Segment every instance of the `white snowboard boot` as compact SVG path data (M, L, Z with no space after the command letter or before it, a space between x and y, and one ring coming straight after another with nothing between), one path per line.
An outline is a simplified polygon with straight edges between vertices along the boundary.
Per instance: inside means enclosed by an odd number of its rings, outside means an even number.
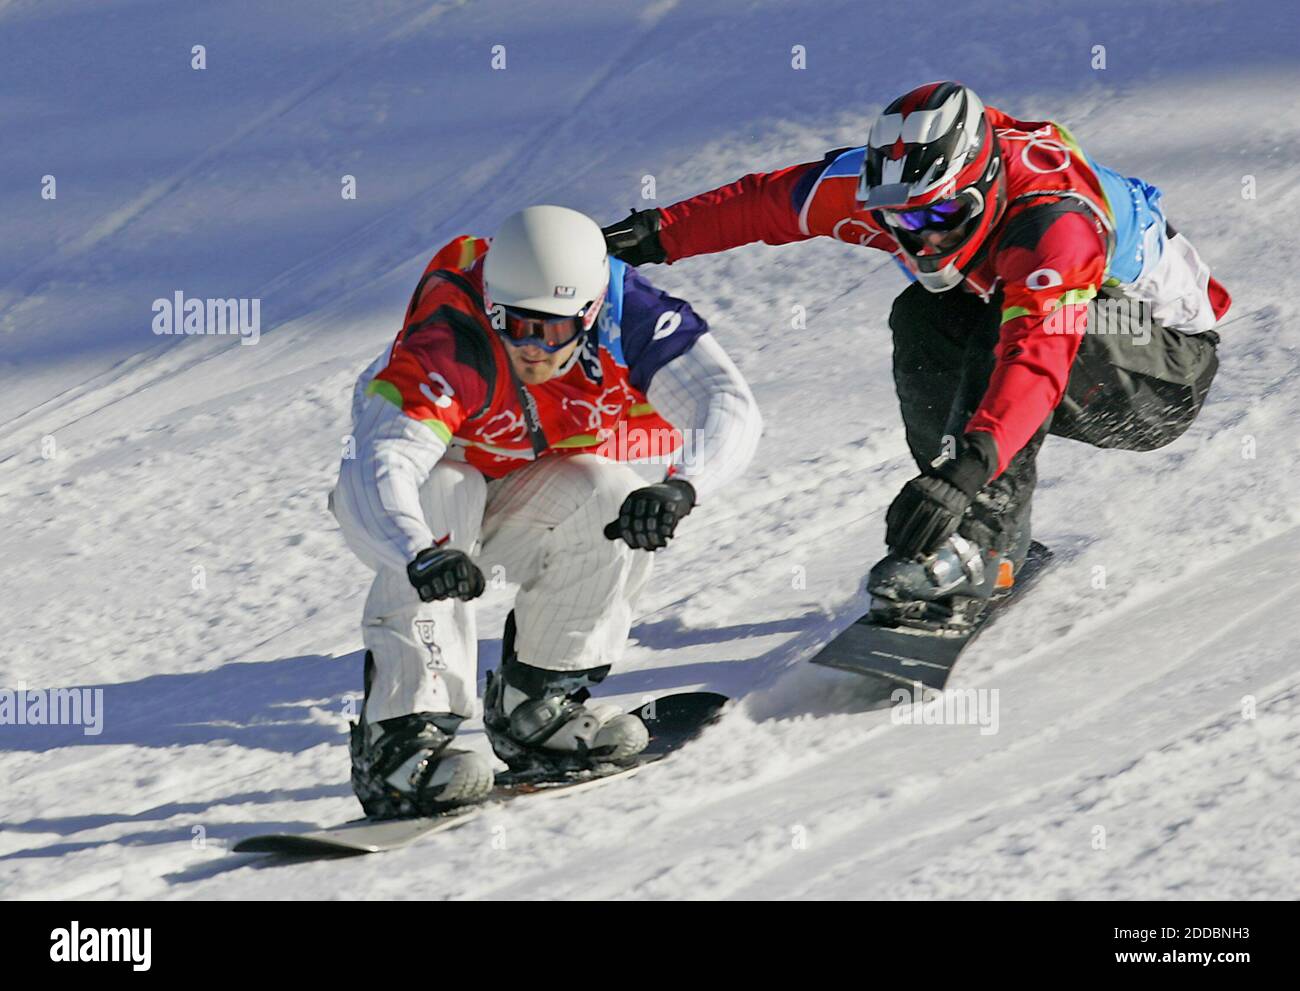
M598 769L603 765L626 765L649 744L649 733L643 721L609 703L588 703L590 686L600 683L608 672L608 666L579 672L555 671L533 667L519 661L514 652L514 614L507 621L501 669L489 674L484 703L484 724L494 751L517 776L562 777Z

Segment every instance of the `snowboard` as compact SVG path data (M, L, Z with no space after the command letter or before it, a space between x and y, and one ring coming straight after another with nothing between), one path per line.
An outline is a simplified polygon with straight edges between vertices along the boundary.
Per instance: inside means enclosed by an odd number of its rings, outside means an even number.
M984 611L970 626L958 631L940 631L904 625L886 625L876 621L870 614L864 615L831 641L816 655L810 659L812 663L841 670L870 675L910 686L918 683L931 689L942 689L964 650L1001 614L1028 591L1051 562L1053 555L1047 547L1035 541L1031 545L1020 573L1011 591L992 600Z
M423 837L463 825L485 811L527 796L566 795L601 786L631 775L665 757L692 740L719 717L728 697L710 692L688 692L655 699L631 711L645 722L650 734L650 743L632 764L614 767L604 772L589 772L560 779L543 780L521 777L509 771L496 775L496 786L485 802L429 817L382 820L361 819L313 832L264 834L243 839L232 848L234 853L258 853L300 857L345 856L386 852L403 847Z

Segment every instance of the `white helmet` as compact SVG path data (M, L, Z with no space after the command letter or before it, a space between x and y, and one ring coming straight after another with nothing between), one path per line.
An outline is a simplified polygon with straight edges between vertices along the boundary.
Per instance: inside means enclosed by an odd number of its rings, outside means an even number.
M484 262L484 286L490 303L561 316L576 316L603 300L609 281L609 264L603 233L595 221L576 210L550 205L531 206L506 218L492 240Z

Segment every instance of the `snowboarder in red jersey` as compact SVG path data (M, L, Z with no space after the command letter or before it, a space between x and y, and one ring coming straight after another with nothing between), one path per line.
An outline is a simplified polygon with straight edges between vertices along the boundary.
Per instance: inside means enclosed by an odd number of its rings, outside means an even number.
M612 253L633 264L668 262L758 241L781 244L823 236L890 252L913 281L891 307L895 379L909 447L921 474L907 482L886 513L888 556L874 567L867 584L877 599L897 602L902 616L915 603L951 603L955 597L987 598L1011 585L1028 549L1036 456L1048 432L1102 447L1149 451L1177 439L1198 414L1217 368L1215 327L1231 300L1192 246L1164 217L1160 189L1092 161L1065 127L1050 121L1022 122L984 104L971 89L953 81L923 85L892 102L873 123L866 146L833 150L820 160L742 179L659 210L639 211L603 230Z
M366 655L365 704L352 732L353 787L368 816L427 815L485 798L494 784L488 758L450 746L459 725L477 709L477 637L474 601L490 581L519 585L502 640L502 664L488 676L483 719L492 750L514 770L556 777L631 761L649 742L641 719L588 696L624 653L637 596L651 575L655 552L675 538L680 520L746 469L762 431L757 407L745 380L689 304L652 286L642 274L607 255L600 228L584 214L557 206L532 206L507 218L493 239L459 236L434 255L415 291L400 332L358 379L353 396L355 451L343 459L330 505L353 552L376 574L361 618ZM652 482L621 462L658 454L668 463Z

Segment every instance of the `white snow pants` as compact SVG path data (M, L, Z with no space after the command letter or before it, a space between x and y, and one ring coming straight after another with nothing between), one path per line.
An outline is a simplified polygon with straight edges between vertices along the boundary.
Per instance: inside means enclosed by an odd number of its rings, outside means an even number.
M647 483L627 466L591 454L546 458L491 483L478 470L464 463L440 461L421 490L421 506L433 532L450 534L447 546L467 552L483 572L490 590L515 583L516 651L521 662L544 669L576 671L617 663L626 647L634 602L653 569L653 554L604 537L603 527L615 518L627 493ZM374 675L365 715L372 722L423 711L472 717L476 712L477 636L474 603L455 600L422 603L404 572L381 564L355 535L344 513L338 517L349 546L376 574L363 611L362 640L374 659Z

